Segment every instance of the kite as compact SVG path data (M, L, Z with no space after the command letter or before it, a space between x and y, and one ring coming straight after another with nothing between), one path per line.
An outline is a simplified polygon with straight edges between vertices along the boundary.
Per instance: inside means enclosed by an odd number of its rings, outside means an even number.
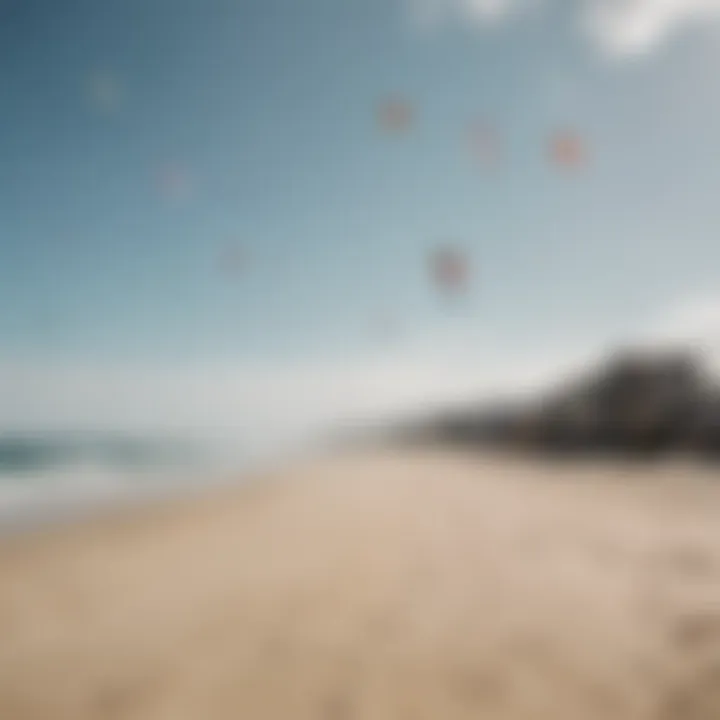
M453 295L464 292L469 280L469 264L465 254L458 249L450 246L444 246L434 250L431 254L429 260L429 268L432 281L441 292Z
M381 103L378 110L378 122L380 126L385 132L396 135L405 133L411 128L414 118L414 113L412 107L400 98L392 98Z
M112 114L118 111L123 102L123 90L118 80L111 75L104 73L96 73L89 79L88 91L90 102L97 111L106 114Z
M586 164L587 158L587 153L585 144L582 137L574 131L570 130L563 130L555 133L551 139L550 146L550 155L552 163L560 168L571 169L576 169Z
M219 268L222 273L230 278L235 279L242 275L247 267L247 257L242 248L235 246L226 248L220 255L219 260Z
M161 169L158 180L159 189L163 196L168 199L174 201L182 201L187 199L192 193L193 186L190 174L182 167L175 165L168 165Z
M499 136L495 129L485 122L479 121L470 126L468 136L470 153L474 159L480 164L484 166L497 166L501 159L501 144Z

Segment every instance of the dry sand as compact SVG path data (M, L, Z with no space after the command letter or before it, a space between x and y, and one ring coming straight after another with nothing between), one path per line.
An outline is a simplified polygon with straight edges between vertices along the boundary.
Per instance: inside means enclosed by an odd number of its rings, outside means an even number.
M387 451L318 461L245 490L223 491L194 502L181 502L5 540L0 547L0 719L267 720L491 719L496 720L718 720L720 713L720 484L712 486L712 473L680 467L644 468L562 466L424 450L409 452Z

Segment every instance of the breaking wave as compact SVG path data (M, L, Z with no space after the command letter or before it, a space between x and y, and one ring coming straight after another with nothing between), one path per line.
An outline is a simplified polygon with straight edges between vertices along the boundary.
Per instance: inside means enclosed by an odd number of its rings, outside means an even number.
M141 497L207 482L213 472L239 468L242 464L238 457L218 452L217 448L186 440L106 434L58 433L13 433L0 435L0 526L26 521L28 517L68 511L113 501Z

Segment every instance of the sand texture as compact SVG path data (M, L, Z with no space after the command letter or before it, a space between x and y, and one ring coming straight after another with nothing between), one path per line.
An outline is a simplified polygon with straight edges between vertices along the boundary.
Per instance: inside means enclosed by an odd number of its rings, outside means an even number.
M319 460L246 489L224 490L205 497L5 539L0 545L0 720L431 720L720 720L720 484L716 471L687 468L562 465L425 450L407 452L387 450Z

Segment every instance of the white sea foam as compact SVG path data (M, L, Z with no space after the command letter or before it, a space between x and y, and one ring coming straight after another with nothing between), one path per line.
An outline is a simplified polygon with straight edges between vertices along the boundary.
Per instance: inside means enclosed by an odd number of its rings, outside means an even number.
M248 477L296 456L312 444L307 438L290 440L278 437L250 444L232 436L218 437L174 446L180 451L137 462L129 462L127 457L106 450L116 447L128 448L127 440L74 434L65 436L35 434L16 437L9 441L1 436L6 448L16 439L23 448L23 463L7 463L10 453L0 453L0 531L7 531L112 506L144 502L174 494L197 492L227 484L241 483ZM46 457L48 448L52 448L53 459L50 463ZM150 439L145 446L153 449L153 443ZM36 461L33 455L36 451L40 459Z

